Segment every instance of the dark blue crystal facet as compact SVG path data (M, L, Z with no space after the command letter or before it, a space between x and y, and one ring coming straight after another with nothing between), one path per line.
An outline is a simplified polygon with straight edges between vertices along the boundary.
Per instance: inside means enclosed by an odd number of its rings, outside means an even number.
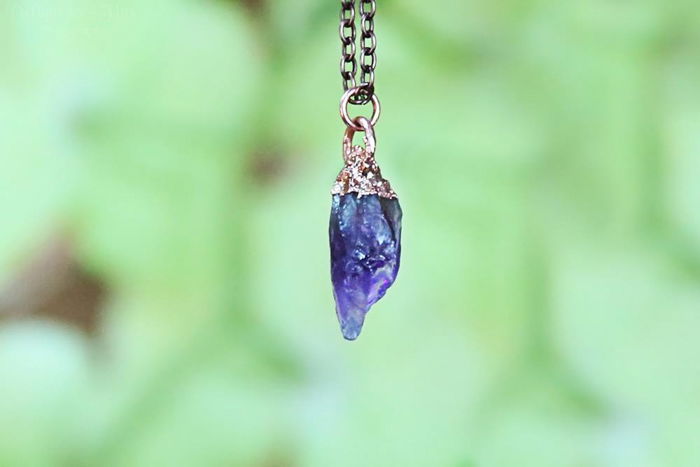
M356 339L360 333L366 314L372 305L382 298L388 288L393 284L399 270L401 246L400 242L402 213L398 199L369 195L359 196L356 192L342 195L333 195L329 229L331 256L331 273L336 304L336 310L343 336L350 341Z

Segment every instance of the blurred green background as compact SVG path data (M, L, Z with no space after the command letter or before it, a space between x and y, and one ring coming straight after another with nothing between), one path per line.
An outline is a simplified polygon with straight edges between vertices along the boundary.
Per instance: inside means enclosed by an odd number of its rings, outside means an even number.
M98 466L665 467L700 466L700 9L695 2L652 0L476 0L458 1L378 0L378 94L385 110L377 126L379 163L401 197L404 213L404 255L397 283L369 315L361 338L353 344L342 340L335 316L329 276L327 233L331 185L341 165L338 2L317 0L178 1L8 0L0 10L0 466Z

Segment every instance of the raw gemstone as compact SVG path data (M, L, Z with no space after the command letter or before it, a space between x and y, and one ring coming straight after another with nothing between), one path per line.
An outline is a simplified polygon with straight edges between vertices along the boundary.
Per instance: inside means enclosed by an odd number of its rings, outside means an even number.
M343 336L350 341L356 339L360 333L366 314L372 305L382 298L388 288L394 283L399 267L401 246L400 242L402 213L398 199L369 195L359 196L355 193L333 195L329 230L331 254L331 273L336 304L336 310Z

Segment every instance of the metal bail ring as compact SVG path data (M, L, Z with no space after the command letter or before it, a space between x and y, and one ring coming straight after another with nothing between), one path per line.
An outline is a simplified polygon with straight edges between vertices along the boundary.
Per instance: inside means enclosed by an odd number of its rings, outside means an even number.
M353 139L356 131L363 131L365 134L363 139L365 144L365 151L370 154L374 155L376 147L376 140L371 122L364 117L356 117L353 122L354 126L348 126L346 129L343 141L344 157L348 157L352 151ZM354 125L361 129L359 130L355 130Z
M357 123L357 119L353 120L348 113L348 105L352 96L361 91L361 88L356 86L349 89L342 96L340 103L340 114L343 121L348 127L356 131L364 131L364 128ZM369 121L371 128L375 126L379 118L381 111L380 103L376 94L372 94L371 101L373 109L372 115Z

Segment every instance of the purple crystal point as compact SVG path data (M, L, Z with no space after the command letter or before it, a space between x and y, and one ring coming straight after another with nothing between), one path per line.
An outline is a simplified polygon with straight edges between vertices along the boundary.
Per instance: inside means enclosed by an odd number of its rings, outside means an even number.
M331 253L331 273L336 304L336 311L344 338L354 340L359 336L366 314L372 305L382 298L388 288L394 283L399 267L401 246L400 241L402 212L397 198L381 197L375 194L360 196L356 193L333 194L329 229Z

